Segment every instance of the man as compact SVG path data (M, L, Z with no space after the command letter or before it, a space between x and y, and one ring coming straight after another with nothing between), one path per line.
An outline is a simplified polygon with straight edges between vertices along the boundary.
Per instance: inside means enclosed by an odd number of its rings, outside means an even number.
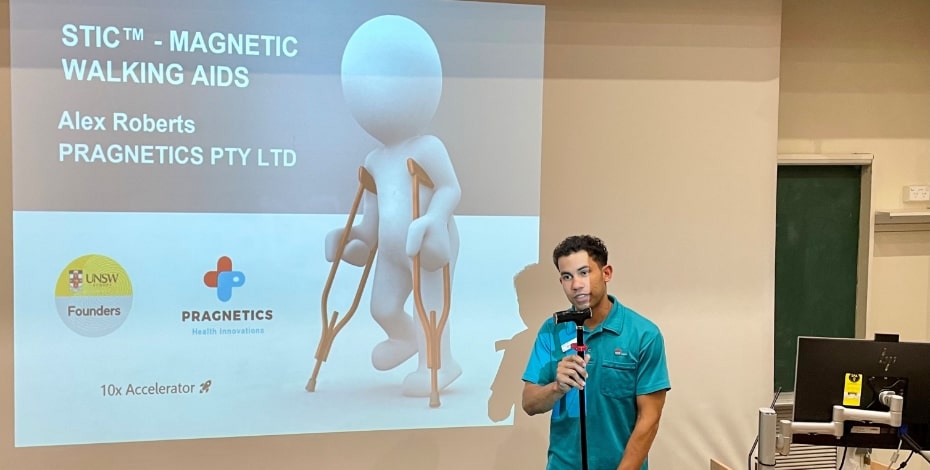
M583 360L572 347L577 338L576 326L573 322L556 323L551 317L541 326L524 375L523 408L530 415L552 411L547 470L574 470L581 469L579 393L585 393L587 454L589 470L648 470L647 455L656 435L667 392L670 388L662 334L655 324L623 305L614 297L607 294L607 284L612 276L612 266L608 264L608 252L601 239L588 235L568 237L554 249L553 260L559 272L561 285L574 310L591 309L592 316L584 322L584 342L588 350Z

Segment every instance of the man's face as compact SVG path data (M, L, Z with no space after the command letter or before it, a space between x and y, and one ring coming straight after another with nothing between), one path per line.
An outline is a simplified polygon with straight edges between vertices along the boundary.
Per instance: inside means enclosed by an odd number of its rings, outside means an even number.
M579 251L558 259L558 267L560 275L560 281L567 298L577 309L594 308L606 297L606 284L612 277L612 267L608 264L600 268L586 251Z

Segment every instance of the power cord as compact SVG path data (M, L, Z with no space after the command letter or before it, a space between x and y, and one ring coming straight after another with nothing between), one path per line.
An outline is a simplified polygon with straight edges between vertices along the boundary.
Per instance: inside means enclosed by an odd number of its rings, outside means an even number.
M923 450L920 446L906 431L906 426L902 426L902 427L899 431L900 436L912 451L913 451L919 455L926 461L930 464L930 459L928 456L924 455Z
M897 448L893 454L887 466L890 469L897 461L899 457L901 448L903 442L903 438L899 439L899 443Z
M900 470L905 468L913 455L914 455L915 451L912 450L906 459L898 466L896 470ZM891 464L889 464L889 468L891 468Z

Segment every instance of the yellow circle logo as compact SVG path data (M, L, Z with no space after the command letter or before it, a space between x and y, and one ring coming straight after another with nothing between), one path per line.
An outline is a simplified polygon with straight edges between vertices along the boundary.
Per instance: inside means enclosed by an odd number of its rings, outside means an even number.
M118 329L126 319L132 304L132 286L128 274L114 259L101 255L92 254L80 257L70 262L60 274L55 287L56 306L60 317L69 328L80 335L90 337L98 337L106 335Z

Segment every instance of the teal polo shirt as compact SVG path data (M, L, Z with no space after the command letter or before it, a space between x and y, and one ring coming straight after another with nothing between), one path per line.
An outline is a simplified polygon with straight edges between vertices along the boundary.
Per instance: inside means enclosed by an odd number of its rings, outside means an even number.
M587 368L589 374L585 385L586 431L589 470L616 470L635 424L637 416L636 395L643 395L670 388L663 337L658 327L651 321L619 303L615 297L609 296L613 304L607 318L592 330L584 329L583 338L591 358ZM573 470L581 468L579 402L579 391L573 388L555 404L551 413L550 434L547 470ZM550 318L541 326L522 380L539 385L545 385L555 381L557 363L566 355L578 353L570 346L578 340L576 326L573 322L557 324ZM641 469L648 470L648 460Z

